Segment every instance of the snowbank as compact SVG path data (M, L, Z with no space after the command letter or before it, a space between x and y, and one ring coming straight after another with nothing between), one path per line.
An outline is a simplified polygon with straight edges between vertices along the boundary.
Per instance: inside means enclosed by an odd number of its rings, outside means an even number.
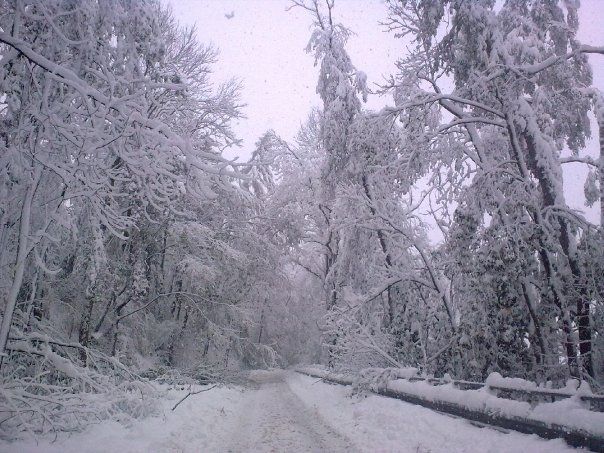
M432 385L426 380L414 381L399 379L381 381L371 390L381 394L395 393L409 395L427 402L448 404L494 417L503 417L521 423L525 421L545 424L549 428L557 429L564 426L564 431L576 430L600 438L604 438L604 413L589 410L586 403L581 400L582 396L591 395L590 389L580 387L572 397L551 403L541 403L534 406L526 402L498 397L493 388L501 388L513 391L539 391L536 384L520 379L501 377L498 373L494 373L488 378L485 387L477 390L463 390L456 388L452 382L442 385ZM335 378L340 383L350 384L356 382L354 377L338 374L332 374L321 367L313 367L299 368L302 372L331 379ZM401 375L411 378L416 376L408 370L402 370ZM369 375L377 375L373 369ZM557 393L565 395L562 391ZM361 378L365 374L361 372Z
M350 398L350 388L326 384L310 377L297 374L289 377L288 384L295 394L343 436L354 442L360 451L373 452L427 453L516 452L524 451L548 453L576 451L566 445L562 439L545 440L533 435L527 435L514 432L505 433L489 427L481 428L474 426L466 420L439 413L423 407L371 394L364 398Z
M242 402L241 390L234 388L215 388L209 391L190 396L172 412L171 409L188 391L166 391L165 397L161 402L162 409L159 416L138 420L128 426L108 420L92 426L85 431L71 434L58 434L56 442L52 436L36 440L32 439L11 443L0 441L0 451L7 453L80 453L130 452L134 453L159 452L219 452L226 443L233 430L231 420L237 418L230 416L237 413Z

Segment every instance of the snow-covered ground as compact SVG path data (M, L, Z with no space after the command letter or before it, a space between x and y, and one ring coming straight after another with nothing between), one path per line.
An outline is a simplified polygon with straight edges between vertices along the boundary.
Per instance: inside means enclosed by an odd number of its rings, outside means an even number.
M514 433L505 433L489 428L479 428L468 422L400 401L373 395L363 398L349 397L349 388L327 384L297 373L281 371L257 371L250 374L252 385L249 389L217 388L189 397L174 412L169 409L187 392L173 392L164 400L162 413L158 416L145 419L126 427L116 422L103 422L84 432L52 439L30 440L9 444L0 442L0 451L25 453L30 452L232 452L414 452L559 452L572 450L561 440L546 441L537 437Z
M361 451L368 452L435 453L478 452L541 452L546 453L575 451L562 440L545 440L533 435L529 435L513 432L505 433L489 427L480 428L465 420L436 412L426 408L398 400L371 394L364 398L349 398L350 388L338 385L330 385L310 377L297 374L288 377L288 383L293 392L331 424L335 430L347 436Z
M161 403L162 408L159 415L138 421L127 427L115 421L104 421L83 432L75 433L69 436L60 435L55 442L52 437L38 440L28 440L9 444L0 441L0 452L11 453L92 453L193 452L221 452L231 432L231 420L235 419L240 408L245 400L244 393L240 389L226 388L215 388L206 392L190 396L173 411L170 409L188 392L184 391L170 391Z

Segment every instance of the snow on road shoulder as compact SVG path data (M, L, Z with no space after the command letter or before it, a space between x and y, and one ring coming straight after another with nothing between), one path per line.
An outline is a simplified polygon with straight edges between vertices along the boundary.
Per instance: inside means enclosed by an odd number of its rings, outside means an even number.
M127 427L117 422L108 420L99 423L82 432L74 433L70 436L61 433L55 442L52 437L36 440L30 439L9 443L0 441L0 451L7 453L86 453L117 452L123 453L172 452L216 452L221 451L232 431L232 425L243 402L242 389L218 387L189 397L178 406L174 412L170 409L188 392L171 390L166 393L165 399L161 401L161 409L159 415L136 421Z
M294 393L306 404L313 408L342 435L350 439L363 451L380 452L422 453L453 452L512 452L525 451L549 453L575 451L562 440L545 440L538 437L513 432L505 433L487 427L481 428L474 426L467 421L438 413L423 407L376 395L369 395L365 398L349 398L350 387L326 384L314 378L294 373L288 379L288 384Z

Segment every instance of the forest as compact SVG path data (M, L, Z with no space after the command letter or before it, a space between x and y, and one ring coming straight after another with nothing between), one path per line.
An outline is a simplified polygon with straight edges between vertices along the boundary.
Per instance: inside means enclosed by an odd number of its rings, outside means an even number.
M322 364L336 371L415 367L427 375L482 382L493 372L561 389L570 378L587 381L595 391L604 387L604 95L593 83L589 54L604 54L604 44L578 41L578 0L389 0L381 29L413 44L396 58L396 70L377 90L345 48L352 31L339 23L334 0L293 0L283 6L305 12L313 21L306 50L314 57L321 107L308 112L295 139L286 141L271 129L258 138L249 160L227 159L225 151L240 146L232 125L246 116L239 80L216 83L212 76L219 49L197 40L195 29L180 25L167 5L155 0L8 0L0 2L0 405L0 437L11 438L25 432L74 431L97 419L140 418L153 411L153 379L227 383L241 369L284 368L298 364ZM569 205L567 184L583 184L586 203L601 208L595 222ZM579 163L587 169L586 181L564 181L563 167ZM389 106L377 112L364 107L368 94L386 97ZM586 152L586 140L599 139L599 156Z

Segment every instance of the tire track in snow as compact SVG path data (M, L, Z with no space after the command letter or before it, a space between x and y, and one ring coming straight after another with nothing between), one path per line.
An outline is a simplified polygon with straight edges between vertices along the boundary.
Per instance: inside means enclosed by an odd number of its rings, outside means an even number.
M226 451L232 453L249 452L353 452L357 450L349 440L344 438L324 422L317 412L310 409L291 391L285 380L286 372L256 372L249 377L259 386L257 390L250 391L239 415L232 442Z

